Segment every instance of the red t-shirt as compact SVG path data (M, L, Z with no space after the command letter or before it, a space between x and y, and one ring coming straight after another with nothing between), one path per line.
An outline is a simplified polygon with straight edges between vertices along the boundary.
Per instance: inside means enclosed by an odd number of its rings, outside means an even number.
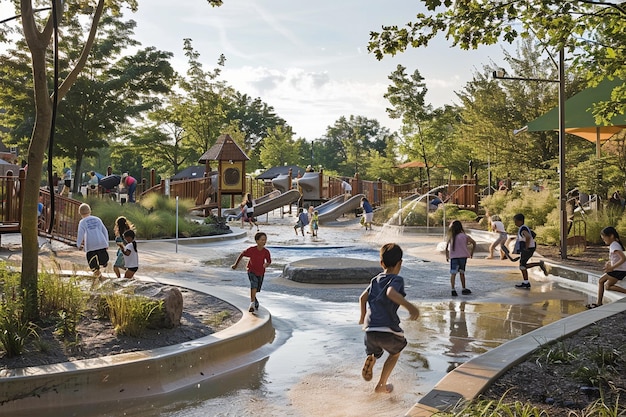
M269 250L265 248L261 250L258 249L257 246L253 246L246 249L243 253L243 255L249 258L247 266L247 270L253 273L258 276L264 276L265 270L264 264L266 261L271 264L271 258Z

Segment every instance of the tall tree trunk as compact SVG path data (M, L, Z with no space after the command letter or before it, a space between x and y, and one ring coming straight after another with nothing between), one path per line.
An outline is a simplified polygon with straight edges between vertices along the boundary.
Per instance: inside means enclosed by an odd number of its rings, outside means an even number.
M35 109L35 123L28 151L28 168L24 190L24 198L22 209L21 227L22 245L22 263L21 288L24 293L24 315L26 320L35 320L39 317L38 304L38 256L39 252L37 228L37 210L43 162L46 150L52 122L52 101L48 87L46 68L46 52L49 46L53 31L52 18L49 18L43 30L39 31L34 16L34 11L31 0L20 0L23 33L31 53L34 89ZM98 24L104 10L104 0L98 0L90 31L80 58L59 88L58 95L59 100L66 94L84 67L93 44Z
M52 105L48 91L45 62L45 54L46 48L42 44L40 48L31 46L36 114L36 120L29 147L27 158L28 166L25 185L21 219L22 261L21 287L25 297L24 308L25 320L36 320L39 314L38 309L38 255L39 251L37 223L37 208L44 156L52 122Z

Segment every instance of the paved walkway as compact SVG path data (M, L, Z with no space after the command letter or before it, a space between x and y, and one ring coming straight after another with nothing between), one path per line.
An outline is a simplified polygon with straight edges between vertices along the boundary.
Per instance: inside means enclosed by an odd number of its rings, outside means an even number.
M170 392L207 376L207 372L216 375L258 360L270 354L271 349L264 345L264 341L273 338L270 313L264 310L257 316L247 315L238 325L204 340L152 352L116 356L79 364L63 364L44 369L26 369L0 379L13 382L9 385L0 387L0 391L6 394L4 398L23 398L26 392L30 399L15 400L15 409L26 410L54 404L61 392L66 392L82 403L101 398L109 392L112 398L120 399ZM461 398L473 398L487 382L511 365L511 357L519 359L537 347L537 340L565 336L564 325L569 333L596 320L626 308L626 303L620 302L561 320L558 325L545 326L526 336L521 337L468 361L448 374L408 412L409 416L430 416L433 411L447 407ZM140 278L177 284L207 292L240 307L247 305L244 289L223 288L214 285L222 279L219 268L198 268L205 258L206 250L215 250L214 258L223 253L217 248L182 240L177 243L172 241L142 243ZM270 226L261 218L261 230L266 232L274 245L298 245L303 246L321 244L357 244L367 241L379 246L381 238L395 240L406 248L406 252L418 258L440 263L446 263L440 251L441 235L414 235L408 230L393 229L382 237L378 231L363 233L353 221L320 228L320 239L292 235L291 224L296 221L288 215L281 219L272 217ZM583 290L595 289L596 276L585 272L586 283L576 270L558 274L566 270L557 265L551 265L552 270L555 275L575 275L574 279L565 278L561 281ZM500 269L515 275L517 266L506 261L484 259L484 256L478 256L471 261L473 268ZM242 248L252 243L254 231L239 228L238 222L230 225L236 233L229 237L239 241ZM2 245L16 245L6 235ZM237 350L227 343L228 339L237 340ZM101 382L90 387L86 380ZM46 387L35 392L33 386ZM17 389L11 397L8 389ZM76 253L77 258L82 260L82 253ZM80 386L81 395L74 394ZM39 377L51 379L37 381ZM149 371L158 369L155 375ZM63 382L57 382L61 374ZM179 360L179 356L190 359ZM176 280L179 275L184 281ZM553 275L550 279L560 279ZM127 366L127 371L119 371Z

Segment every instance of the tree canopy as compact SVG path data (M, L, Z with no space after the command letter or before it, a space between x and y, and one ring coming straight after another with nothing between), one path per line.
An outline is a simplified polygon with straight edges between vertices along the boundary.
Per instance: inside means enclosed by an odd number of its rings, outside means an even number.
M516 0L501 2L478 0L453 1L449 0L421 0L422 9L413 20L402 27L394 26L383 26L381 31L370 33L369 50L380 60L385 55L394 55L411 47L415 48L427 46L436 36L442 35L460 49L475 49L482 45L491 45L502 41L512 43L518 39L534 39L554 51L564 48L570 58L572 67L586 78L592 86L605 77L626 79L626 8L624 3L598 1L558 0ZM626 86L614 89L612 100L596 107L597 117L601 120L608 120L615 114L625 113L626 107Z

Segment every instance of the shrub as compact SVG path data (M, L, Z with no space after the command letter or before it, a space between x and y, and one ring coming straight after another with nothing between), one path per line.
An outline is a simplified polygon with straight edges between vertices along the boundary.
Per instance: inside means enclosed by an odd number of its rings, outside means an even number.
M81 288L75 276L68 279L64 279L58 274L54 274L42 272L39 277L39 293L40 313L43 318L51 317L57 315L60 311L69 316L68 319L78 322L81 315L85 308L87 296L86 291Z
M176 236L176 200L153 193L141 199L140 204L126 204L122 206L118 203L111 200L94 198L88 200L94 214L102 219L109 232L109 238L113 240L114 223L116 218L123 215L135 226L135 231L139 238L150 239ZM199 227L197 222L188 220L184 216L192 206L192 200L179 200L179 211L178 226L179 236L198 236L228 232L231 229L210 228Z
M5 351L7 357L13 357L22 354L26 342L32 337L38 338L36 327L33 323L24 320L23 315L23 307L21 298L15 293L9 296L5 293L3 298L0 302L0 344Z
M154 314L162 314L163 302L153 300L149 298L141 296L130 296L114 293L105 296L108 306L109 315L115 330L116 334L131 336L140 336L146 328L148 328L152 321L151 316Z

